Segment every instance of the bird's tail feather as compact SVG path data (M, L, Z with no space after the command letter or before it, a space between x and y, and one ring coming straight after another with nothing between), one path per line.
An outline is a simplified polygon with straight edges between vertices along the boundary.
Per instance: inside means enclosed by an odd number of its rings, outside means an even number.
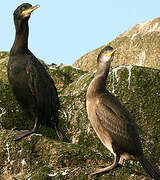
M160 173L157 168L152 165L151 162L148 161L145 157L146 156L143 156L139 158L139 161L143 167L146 172L147 173L151 176L150 177L154 179L155 180L160 180Z

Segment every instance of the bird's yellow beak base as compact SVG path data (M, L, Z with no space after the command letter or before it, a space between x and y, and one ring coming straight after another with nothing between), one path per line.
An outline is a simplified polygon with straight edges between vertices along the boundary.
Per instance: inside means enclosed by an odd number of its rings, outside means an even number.
M40 5L37 5L33 6L30 8L26 10L22 11L22 16L26 17L30 16L31 13L35 10L40 7Z

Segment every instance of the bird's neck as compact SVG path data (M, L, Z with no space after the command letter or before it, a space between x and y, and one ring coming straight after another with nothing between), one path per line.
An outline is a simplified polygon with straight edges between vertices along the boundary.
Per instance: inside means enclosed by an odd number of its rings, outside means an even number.
M14 54L18 53L22 53L26 52L27 49L28 51L28 39L29 31L28 20L23 21L18 23L15 23L16 33L15 40L11 50L11 53L15 53Z
M106 63L102 63L98 64L98 66L97 71L94 78L90 84L88 89L88 93L86 93L90 95L88 96L93 96L93 97L98 93L102 93L106 91L106 80L108 76L111 62L110 61Z

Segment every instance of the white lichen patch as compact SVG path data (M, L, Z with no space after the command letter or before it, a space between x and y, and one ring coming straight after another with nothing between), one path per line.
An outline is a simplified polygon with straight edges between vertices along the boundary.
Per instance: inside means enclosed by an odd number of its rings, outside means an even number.
M62 170L58 172L54 172L52 175L51 173L47 175L50 177L55 177L59 175L60 174L64 176L68 174L69 170L70 169L64 169L66 170Z
M63 171L61 171L61 172L63 176L67 175L68 170L67 169Z
M57 176L58 173L56 172L53 174L48 174L49 177L53 177Z
M72 139L72 144L75 144L76 142L76 137L74 135Z
M8 143L6 143L6 148L8 156L7 158L7 162L10 163L10 144Z
M132 65L129 66L123 65L116 67L112 69L112 76L113 80L112 85L112 93L116 92L115 91L115 86L119 85L118 84L119 79L118 72L119 70L123 68L127 68L128 72L128 80L127 78L128 84L128 89L130 87L131 81L131 75Z
M0 107L0 119L6 112L5 108ZM2 129L2 125L0 120L0 129Z
M131 80L131 71L133 66L131 65L126 67L128 70L128 74L129 72L128 77L128 88L130 88Z
M22 159L21 163L22 165L22 167L28 164L26 163L25 159Z
M116 87L119 80L118 73L119 70L127 66L123 65L120 65L122 66L114 67L112 70L112 76L113 80L112 87L112 93L116 92L115 91L115 90L114 88L116 83Z
M6 112L5 108L0 107L0 119Z
M87 127L87 134L89 134L91 130L91 124L89 123Z
M76 135L72 137L72 144L77 144L79 141L79 135L81 134L81 130L79 130L76 134Z

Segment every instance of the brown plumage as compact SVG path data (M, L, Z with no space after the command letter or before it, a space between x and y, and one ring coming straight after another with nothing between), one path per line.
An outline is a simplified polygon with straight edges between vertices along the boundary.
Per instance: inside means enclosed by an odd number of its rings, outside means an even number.
M110 166L103 168L97 169L92 175L99 173L106 172L116 167L120 164L122 165L124 159L138 160L142 165L145 170L150 176L156 180L160 180L160 174L156 168L146 159L144 155L136 125L127 109L106 89L106 81L109 71L111 62L114 56L114 51L112 47L106 46L100 53L97 59L98 63L97 73L94 78L90 84L87 91L86 100L87 109L88 117L97 135L105 146L111 151L115 158L114 163Z
M14 20L16 31L16 35L14 43L11 49L10 54L8 65L8 78L14 94L17 100L23 109L25 111L34 117L35 117L35 124L33 130L27 130L23 131L19 134L17 134L15 140L19 140L20 139L36 132L41 124L46 124L50 126L55 129L58 136L60 140L64 141L68 141L66 137L60 128L59 129L58 118L59 100L57 90L52 79L43 66L39 61L32 53L28 48L28 36L29 32L28 21L32 12L40 6L33 6L27 3L24 3L17 8L14 12Z

